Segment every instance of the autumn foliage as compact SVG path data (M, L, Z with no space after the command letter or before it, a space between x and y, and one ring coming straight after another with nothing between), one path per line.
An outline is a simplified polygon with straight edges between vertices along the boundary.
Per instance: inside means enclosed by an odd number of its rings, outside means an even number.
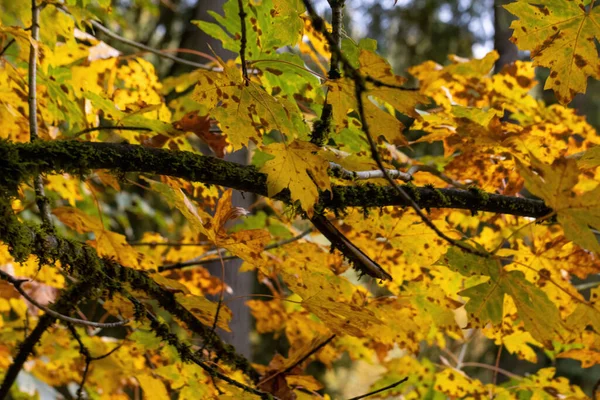
M231 60L200 61L190 72L159 79L154 65L132 46L127 54L98 39L101 17L110 19L110 1L2 1L0 5L0 216L0 398L32 398L39 395L102 399L274 398L287 399L329 398L349 394L341 365L356 376L373 371L352 396L413 398L585 399L590 397L549 366L523 377L490 364L464 362L464 353L472 342L510 354L525 363L535 363L543 352L552 360L569 358L587 368L600 363L600 287L588 284L588 278L600 272L600 135L568 105L576 94L585 92L588 78L600 79L600 7L584 0L515 1L505 7L516 16L512 41L532 56L491 75L498 53L470 60L451 55L446 66L427 61L397 75L369 38L357 43L339 34L342 0L331 1L333 24L321 20L308 0L229 0L212 21L191 21L239 56ZM217 330L230 331L231 302L245 302L255 320L254 342L284 343L280 354L271 348L268 365L253 363L219 338ZM221 278L204 268L208 261L223 263L232 258L243 259L242 270L254 273L261 290L253 298L240 298ZM553 90L559 103L548 106L533 96L536 66L550 69L544 88ZM249 211L233 205L233 189L258 196ZM224 155L246 148L252 154L251 166L225 161ZM485 380L473 367L495 370L493 378ZM181 62L170 53L154 53ZM118 30L117 18L108 28Z

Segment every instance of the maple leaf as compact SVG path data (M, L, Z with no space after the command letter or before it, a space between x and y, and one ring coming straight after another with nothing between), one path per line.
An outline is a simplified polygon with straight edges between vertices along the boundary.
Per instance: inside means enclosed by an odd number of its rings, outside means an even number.
M285 189L289 189L292 200L299 201L302 208L311 217L314 211L314 206L318 199L320 190L331 190L328 173L329 163L317 154L319 147L308 142L295 141L289 144L276 143L263 147L263 151L275 157L264 164L260 171L267 174L268 195L273 196Z
M556 212L558 221L563 228L567 238L587 249L600 254L600 245L594 233L590 230L590 226L600 228L600 187L578 195L574 190L578 182L579 174L576 159L558 159L551 165L545 164L531 156L531 168L527 166L517 159L518 168L525 181L526 188L533 194L544 200L546 204Z
M519 317L523 320L525 327L532 335L534 339L538 340L548 346L563 331L563 324L557 309L544 292L527 280L521 271L507 271L501 266L499 261L492 258L483 258L451 247L443 260L449 268L465 276L483 275L489 277L488 281L462 290L459 295L470 298L465 307L470 316L470 325L476 327L483 327L489 322L496 325L502 322L504 299L505 295L510 295L517 308Z
M290 135L294 132L293 115L299 115L298 109L282 101L277 99L253 82L245 82L239 70L229 65L225 65L223 73L219 72L205 71L198 73L198 82L191 97L196 101L207 108L211 116L216 119L232 144L235 151L247 145L251 141L259 145L264 133L276 130L286 135Z
M549 0L541 2L535 2L527 0L521 0L504 6L507 10L520 19L512 22L511 27L514 31L511 40L522 50L530 50L535 65L547 67L551 70L550 75L545 84L545 89L553 89L560 104L568 104L577 93L585 93L589 75L600 80L599 56L593 39L600 40L600 7L586 9L585 2L581 0L568 1L558 0Z

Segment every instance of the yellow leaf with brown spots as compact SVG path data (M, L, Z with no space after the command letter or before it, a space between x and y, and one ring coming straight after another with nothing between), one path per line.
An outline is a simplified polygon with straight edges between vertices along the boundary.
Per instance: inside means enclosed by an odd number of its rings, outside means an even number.
M289 144L275 143L264 147L263 151L275 157L266 162L260 171L267 174L268 195L272 197L285 189L289 189L292 200L299 201L302 208L311 217L313 213L315 204L319 197L319 190L331 190L328 172L329 163L317 153L319 149L316 145L307 142L295 141Z
M225 66L224 72L202 71L199 75L199 79L192 96L195 101L207 107L210 116L217 120L235 150L241 149L251 141L260 145L263 134L275 130L285 135L293 135L295 129L292 120L294 116L303 120L297 108L288 105L272 96L254 82L244 81L239 70L235 67Z
M524 0L520 0L504 6L507 10L519 18L510 25L513 31L512 41L522 50L530 50L534 65L550 68L550 75L545 84L544 89L553 89L557 98L561 104L567 105L577 93L585 93L588 76L600 80L600 60L596 46L595 40L600 40L600 6L592 9L581 0L550 0L535 2Z

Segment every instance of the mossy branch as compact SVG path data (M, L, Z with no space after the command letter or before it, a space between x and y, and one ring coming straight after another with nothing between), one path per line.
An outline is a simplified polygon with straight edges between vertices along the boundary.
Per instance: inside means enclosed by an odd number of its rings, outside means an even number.
M107 169L123 172L136 172L170 176L207 184L214 184L267 197L267 176L252 166L246 166L212 157L188 152L144 147L139 145L66 141L56 141L15 144L0 140L0 186L14 195L19 184L37 173L66 172L77 175L87 173L95 169ZM421 187L408 184L401 186L421 208L449 208L491 212L538 218L547 215L553 211L541 201L537 200L487 193L482 191ZM353 186L332 185L332 193L322 193L319 206L335 210L354 207L408 206L407 202L397 194L393 187L370 184L357 184ZM288 191L284 190L273 198L289 203L291 199Z
M122 266L112 259L100 257L93 248L85 244L50 233L36 226L28 226L21 223L14 214L7 199L0 197L0 240L8 245L9 251L16 261L23 261L31 254L37 256L41 264L54 264L57 260L72 275L83 282L91 282L88 286L99 287L108 291L109 297L113 293L124 291L123 283L128 283L134 290L139 290L158 302L162 308L181 321L191 330L203 338L207 348L214 351L218 359L244 372L253 382L257 382L260 376L247 359L236 353L234 347L224 343L206 326L176 300L175 294L159 285L145 272Z

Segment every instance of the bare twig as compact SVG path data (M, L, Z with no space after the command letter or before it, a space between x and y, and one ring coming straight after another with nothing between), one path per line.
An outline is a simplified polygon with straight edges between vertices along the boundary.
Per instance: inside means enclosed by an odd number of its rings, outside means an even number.
M77 400L81 399L83 395L83 389L86 381L90 366L92 361L100 360L108 357L118 350L121 346L120 344L105 354L101 356L93 357L87 347L83 343L80 336L72 324L67 324L69 330L78 343L79 349L80 354L84 356L85 361L85 365L79 387L77 391Z
M357 171L351 171L344 168L340 165L333 162L329 162L330 170L339 176L339 178L349 180L362 180L380 178L386 178L381 170ZM407 182L413 179L411 174L396 170L387 169L387 173L394 179L399 179Z
M0 50L0 56L1 56L14 44L16 40L14 38L10 40L2 50Z
M138 131L152 131L150 128L142 127L118 126L98 126L84 129L74 134L72 138L76 138L82 135L90 132L106 130L115 130Z
M198 266L208 264L219 260L219 258L202 259L206 256L219 254L225 250L223 249L209 251L196 258L195 260L167 265L161 266L158 268L158 272L160 272L179 269L192 266ZM265 246L264 250L270 250L296 241L301 239L312 232L312 227L291 238L287 239ZM233 255L221 257L223 261L237 259L240 257Z
M374 395L393 388L399 385L408 380L408 376L396 382L384 387L377 390L360 395L349 399L350 400L358 400Z
M501 368L490 365L485 364L476 362L466 362L461 364L464 367L475 367L487 369L492 371L496 371L510 378L521 380L523 377L516 374L510 372Z
M0 278L7 281L12 284L19 293L28 301L36 307L55 318L70 323L88 326L96 328L112 328L126 325L130 321L127 319L112 323L101 323L74 318L62 314L42 305L34 299L22 288L22 284L28 282L28 279L17 279L0 269Z
M241 61L242 69L242 73L246 86L249 84L249 80L246 62L246 57L245 53L247 42L247 35L245 19L247 15L244 10L243 5L243 0L238 0L239 12L240 21L241 25L241 33L240 50L239 52Z
M95 28L99 30L109 37L120 42L125 44L156 55L160 57L166 58L178 63L194 67L200 69L210 70L211 68L205 65L190 61L165 53L161 51L131 40L125 38L113 32L98 22L93 20L90 20L91 25Z
M285 375L289 373L296 367L301 364L314 354L332 341L336 336L336 334L331 335L331 336L315 347L313 348L306 354L297 361L292 364L285 369L277 372L267 377L258 384L263 385L277 376L282 374Z

